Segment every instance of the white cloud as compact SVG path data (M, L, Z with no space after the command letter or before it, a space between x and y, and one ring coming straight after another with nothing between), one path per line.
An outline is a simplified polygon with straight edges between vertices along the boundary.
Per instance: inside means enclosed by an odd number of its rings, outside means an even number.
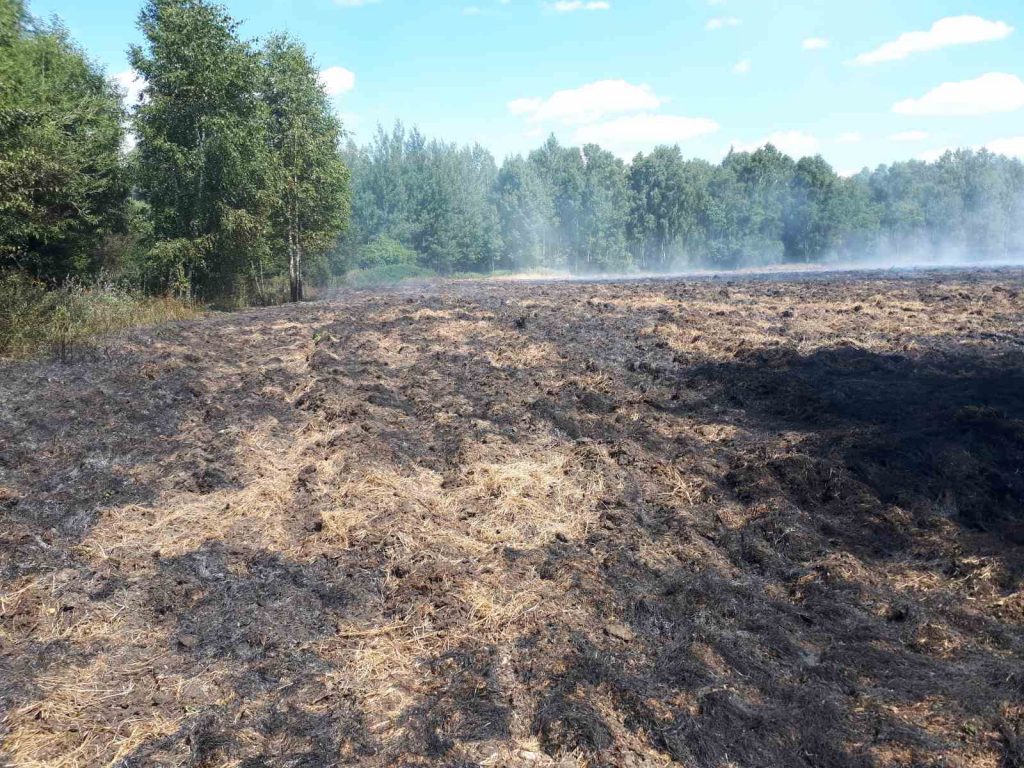
M531 123L546 122L558 122L569 125L595 122L609 115L653 110L658 108L664 103L648 85L635 85L622 80L605 80L591 83L575 89L558 91L546 99L534 98L521 98L508 103L508 109L514 115L526 117Z
M482 11L478 6L467 6L462 9L462 14L466 16L476 16L481 15Z
M821 50L829 47L830 43L828 39L820 37L811 37L802 41L802 48L805 50Z
M725 28L739 26L742 22L742 20L733 16L726 16L709 19L705 26L706 29L712 31L719 30Z
M750 143L733 142L733 149L740 152L753 152L767 144L771 144L784 153L796 158L817 155L821 144L816 137L799 131L784 131L774 133L758 141Z
M928 31L918 31L906 33L872 51L859 55L855 60L855 64L866 65L904 59L916 53L932 51L951 46L978 43L1003 39L1009 36L1014 31L1013 27L1002 21L990 21L977 16L964 15L955 17L947 17L935 22Z
M628 157L638 151L658 145L672 145L716 132L720 126L711 119L645 113L616 118L608 121L581 126L574 133L572 142L580 144L596 143L622 156Z
M993 153L1016 157L1024 159L1024 136L1011 137L999 139L988 142L984 147Z
M862 134L855 132L846 132L841 134L836 138L836 142L842 144L853 144L862 142L863 138Z
M989 73L973 80L943 83L918 99L908 99L898 102L892 107L892 111L898 114L916 116L975 116L996 113L1012 112L1024 108L1024 82L1018 76L1002 73Z
M655 114L667 102L657 96L649 86L633 84L623 80L604 80L587 84L578 88L559 91L546 98L521 98L508 103L509 112L526 120L526 135L532 138L538 137L552 125L570 126L572 130L568 140L575 144L596 143L624 158L657 145L679 143L719 130L718 124L708 118Z
M350 91L355 87L356 77L353 72L343 67L338 66L334 66L323 70L319 73L319 80L328 96L333 97L339 96Z
M127 70L121 72L115 73L111 78L124 94L124 102L126 106L132 106L138 103L141 93L145 86L145 82L138 73L133 70Z
M361 7L379 2L379 0L334 0L334 3L339 6L346 7Z
M913 130L909 131L901 132L889 136L889 141L907 143L920 142L928 139L931 135L927 132L918 130Z
M733 72L737 74L747 74L751 71L752 65L750 60L745 59L739 61L735 64L733 68Z
M558 2L551 3L548 7L552 10L559 13L566 13L580 11L592 11L609 10L611 6L610 3L603 0L592 0L588 1L580 0L558 0Z

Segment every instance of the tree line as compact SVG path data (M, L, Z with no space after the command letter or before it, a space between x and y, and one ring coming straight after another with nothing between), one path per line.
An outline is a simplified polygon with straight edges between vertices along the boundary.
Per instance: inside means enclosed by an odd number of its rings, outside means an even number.
M352 173L352 224L346 240L345 260L361 268L390 263L415 263L443 273L544 268L576 272L665 271L695 267L731 268L765 264L878 261L1001 260L1024 256L1024 162L970 149L948 152L934 162L900 162L843 178L820 156L792 159L769 144L753 152L730 152L719 164L685 158L678 147L659 147L625 162L599 146L565 147L553 137L526 156L509 156L499 167L487 150L431 140L398 124L389 132L380 128L368 146L349 145L345 156Z
M219 5L205 0L147 0L138 19L146 44L130 48L129 58L143 85L137 103L124 106L122 93L72 40L59 22L44 23L29 15L22 0L0 0L0 191L0 269L17 269L49 283L104 273L121 275L148 292L166 291L206 299L231 296L244 301L258 298L286 279L289 299L302 299L305 276L324 271L349 217L349 178L340 150L343 130L318 79L318 71L303 45L283 34L257 43L239 38L237 22Z
M820 156L793 159L769 145L752 152L731 152L719 163L685 158L678 147L659 147L625 161L597 145L563 146L553 137L525 156L508 156L500 166L485 148L428 139L417 129L379 129L365 147L348 141L304 45L284 34L257 41L242 39L236 21L214 0L146 0L138 19L144 42L128 51L142 89L133 104L57 23L32 18L22 0L0 0L0 274L18 272L55 287L72 278L114 277L142 292L246 303L303 298L304 284L356 267L403 265L444 274L546 268L583 273L849 261L930 259L1001 260L1024 255L1024 163L984 151L958 150L933 162L905 161L843 178Z

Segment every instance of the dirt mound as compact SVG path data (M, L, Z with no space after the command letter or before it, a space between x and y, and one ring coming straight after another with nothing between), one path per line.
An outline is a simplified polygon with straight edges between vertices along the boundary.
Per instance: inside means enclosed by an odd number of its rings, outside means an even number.
M141 332L100 359L66 366L38 362L0 367L0 759L19 766L708 766L1010 766L1024 764L1024 475L1024 274L1013 270L978 274L598 283L459 283L342 295L329 302L228 315Z

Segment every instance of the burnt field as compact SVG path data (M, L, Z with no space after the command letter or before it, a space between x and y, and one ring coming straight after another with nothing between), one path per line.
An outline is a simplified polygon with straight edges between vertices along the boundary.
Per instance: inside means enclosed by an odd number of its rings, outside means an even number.
M580 283L457 282L342 294L332 301L211 317L133 334L64 364L0 363L0 766L626 766L1017 767L1024 757L1024 271Z

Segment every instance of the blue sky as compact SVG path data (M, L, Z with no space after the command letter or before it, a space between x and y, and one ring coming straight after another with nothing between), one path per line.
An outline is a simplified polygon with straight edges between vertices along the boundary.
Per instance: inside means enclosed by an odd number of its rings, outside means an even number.
M425 134L465 143L478 141L501 157L531 149L552 132L566 142L596 140L624 157L659 143L679 143L685 154L718 161L731 145L750 148L770 138L792 154L821 152L842 173L910 157L928 157L950 146L984 146L1024 156L1024 1L1012 0L588 0L227 0L225 4L251 38L286 29L307 44L335 94L336 105L357 140L366 140L378 122L417 124ZM114 76L127 70L126 47L141 40L135 24L141 0L29 0L33 14L60 16L80 43Z

